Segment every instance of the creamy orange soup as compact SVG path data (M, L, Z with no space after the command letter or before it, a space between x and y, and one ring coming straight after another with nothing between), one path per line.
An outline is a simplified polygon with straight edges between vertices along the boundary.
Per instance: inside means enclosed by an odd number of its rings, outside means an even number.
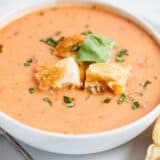
M104 10L93 7L84 7L78 6L76 7L65 7L45 9L37 12L32 13L15 21L0 31L0 111L4 112L15 119L28 125L37 128L53 132L59 132L67 134L73 134L92 133L105 131L121 127L134 121L140 118L153 109L160 101L160 49L157 43L144 31L139 27L128 20ZM131 95L143 105L134 110L131 104L126 102L121 105L117 103L118 96L113 96L112 93L108 92L98 95L90 95L86 90L72 89L62 89L55 91L39 91L38 89L33 93L29 88L36 88L36 84L33 75L37 63L42 64L52 61L56 61L59 59L51 52L52 48L39 40L51 37L57 39L64 36L79 34L88 30L105 36L110 37L116 41L118 45L112 57L112 61L115 61L115 55L118 50L122 48L127 48L128 53L123 64L132 66L132 71L127 84L127 94ZM75 105L71 108L66 107L63 101L63 96L73 97ZM104 103L103 100L108 97L112 98L110 102ZM49 103L44 100L46 96L50 101ZM150 82L145 87L144 85L146 81ZM32 59L31 63L25 62L30 59Z

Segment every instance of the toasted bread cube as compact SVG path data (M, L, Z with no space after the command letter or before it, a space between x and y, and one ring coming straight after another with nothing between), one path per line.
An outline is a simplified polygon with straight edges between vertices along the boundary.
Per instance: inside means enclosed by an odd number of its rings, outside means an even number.
M160 147L154 144L153 144L148 147L147 154L145 160L160 160Z
M72 35L74 36L66 37L61 41L60 41L56 47L54 52L56 56L63 58L71 56L74 56L76 48L74 49L73 50L74 45L78 45L79 46L84 40L84 36L82 35Z
M153 137L154 144L155 144L160 146L160 118L159 116L154 126L152 137Z
M45 90L51 88L56 89L71 86L76 87L80 87L81 85L80 77L80 73L78 65L74 59L75 58L69 57L71 58L66 58L57 62L56 64L52 65L47 65L39 67L36 73L36 78L39 84L39 89Z
M89 90L93 93L103 92L107 90L107 88L108 88L114 92L116 94L120 94L125 92L126 84L131 68L132 67L124 67L117 64L109 63L95 63L90 65L86 72L86 75L85 88Z

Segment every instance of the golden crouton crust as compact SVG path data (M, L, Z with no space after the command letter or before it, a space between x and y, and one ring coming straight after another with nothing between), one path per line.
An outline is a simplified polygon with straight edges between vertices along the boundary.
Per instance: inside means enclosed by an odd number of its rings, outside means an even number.
M56 56L63 58L68 57L74 54L76 52L71 52L71 49L73 46L74 45L78 43L78 44L82 44L82 43L84 40L84 36L82 35L72 35L74 36L66 37L61 41L60 41L56 47L54 52Z
M50 88L56 88L56 82L63 77L65 70L66 69L62 67L60 68L53 65L51 66L47 65L43 65L45 66L42 66L38 68L37 68L36 72L35 77L39 85L39 89L42 90L46 90Z
M97 63L95 64L91 64L87 70L86 73L86 77L85 88L93 93L105 92L108 88L109 89L115 94L123 94L121 93L125 92L125 87L128 77L130 71L130 67L124 67L116 64L106 63Z

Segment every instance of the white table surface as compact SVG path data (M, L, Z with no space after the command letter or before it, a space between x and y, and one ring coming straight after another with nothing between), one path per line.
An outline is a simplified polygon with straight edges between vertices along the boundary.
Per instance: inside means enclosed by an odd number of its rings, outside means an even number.
M146 131L142 134L127 144L113 150L95 154L85 155L76 156L68 155L61 155L50 153L49 153L35 149L32 148L23 144L24 148L32 155L35 160L144 160L144 158L147 146L152 142L151 137L151 133L152 127ZM160 31L160 26L159 29L160 23L160 17L159 19L160 11L160 0L106 0L106 1L111 3L112 4L120 6L124 8L140 15L143 17L147 17L157 29L158 30ZM0 160L23 160L18 153L14 150L12 146L6 142L3 138L0 137ZM0 17L4 15L8 12L14 9L18 6L26 5L28 3L33 3L39 1L46 1L44 0L0 0Z

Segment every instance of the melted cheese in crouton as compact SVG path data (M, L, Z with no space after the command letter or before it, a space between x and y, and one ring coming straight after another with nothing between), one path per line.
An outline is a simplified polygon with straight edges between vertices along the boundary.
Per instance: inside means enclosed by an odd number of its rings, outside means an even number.
M80 73L79 68L77 64L73 58L71 56L70 58L66 58L57 62L56 64L52 65L50 65L42 66L37 69L36 76L36 80L38 81L39 85L39 89L43 89L42 90L51 88L55 89L57 88L61 88L69 86L79 87L81 86L80 77Z
M84 36L82 35L73 35L75 36L66 37L61 41L59 42L55 49L55 52L54 52L56 56L63 58L68 57L72 55L74 55L74 53L76 53L71 51L72 47L76 44L82 44L82 43L84 40Z
M90 65L86 72L86 77L85 88L89 90L93 93L102 92L106 90L108 88L112 90L115 94L120 94L124 92L125 90L126 83L130 72L131 67L124 67L117 64L105 63L96 63Z

